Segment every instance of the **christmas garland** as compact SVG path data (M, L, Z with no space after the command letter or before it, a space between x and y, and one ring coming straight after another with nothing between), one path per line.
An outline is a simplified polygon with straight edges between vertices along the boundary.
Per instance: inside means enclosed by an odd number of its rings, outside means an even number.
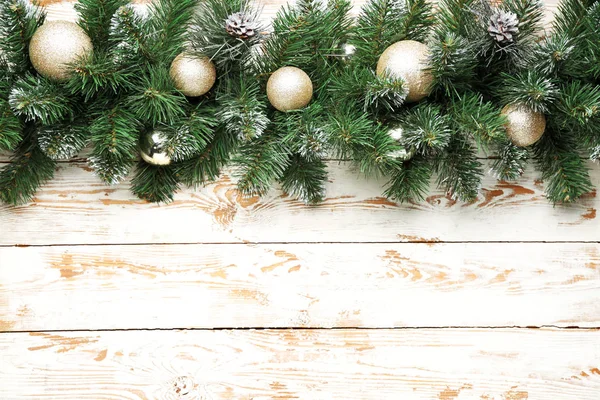
M562 0L551 34L541 35L542 3L538 0L506 0L493 6L482 0L441 0L435 12L426 0L370 0L354 20L350 0L301 0L280 10L270 29L260 24L258 11L246 0L156 0L144 9L123 0L78 0L78 22L45 21L43 10L24 0L5 0L0 5L0 150L14 151L11 162L0 171L0 200L9 204L29 202L40 185L52 178L58 160L68 159L90 146L89 164L104 182L115 185L133 171L132 192L151 202L169 202L181 185L196 187L216 179L224 166L233 165L240 192L245 195L263 195L279 182L284 191L310 204L324 199L328 156L353 160L361 173L385 175L389 180L384 195L399 201L416 201L426 196L432 179L455 198L467 202L477 197L485 171L478 155L481 151L495 156L490 170L499 179L516 180L530 160L542 172L548 198L552 203L572 202L593 189L585 158L600 159L600 0Z

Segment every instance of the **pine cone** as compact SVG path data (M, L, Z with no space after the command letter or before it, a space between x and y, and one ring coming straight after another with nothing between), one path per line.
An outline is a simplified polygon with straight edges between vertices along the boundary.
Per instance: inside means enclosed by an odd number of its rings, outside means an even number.
M233 14L228 17L225 23L225 27L227 32L232 36L240 38L245 40L252 37L256 35L257 23L250 18L242 12L238 12Z
M519 23L517 16L513 12L496 11L490 18L490 24L488 28L489 34L500 44L507 44L513 42L513 36L517 34L519 31L518 27Z

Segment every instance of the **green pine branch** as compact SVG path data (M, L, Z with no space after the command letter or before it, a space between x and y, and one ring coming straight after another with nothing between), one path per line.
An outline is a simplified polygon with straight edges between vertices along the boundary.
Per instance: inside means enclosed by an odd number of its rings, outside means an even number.
M10 162L7 166L0 170L0 200L5 203L13 205L20 205L31 201L39 186L53 178L56 164L42 152L38 146L31 125L28 129L28 133L15 152Z

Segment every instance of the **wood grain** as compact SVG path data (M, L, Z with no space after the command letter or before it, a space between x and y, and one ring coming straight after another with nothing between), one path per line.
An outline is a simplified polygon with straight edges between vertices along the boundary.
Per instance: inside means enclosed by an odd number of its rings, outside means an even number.
M271 243L306 242L360 242L533 241L599 241L600 225L596 219L596 211L600 206L600 201L594 193L571 206L552 206L544 197L543 188L535 172L528 171L518 183L498 182L491 175L485 179L480 197L470 204L456 202L439 190L434 190L425 202L400 205L381 197L384 180L362 178L346 163L330 162L330 178L324 203L318 206L308 206L275 190L263 198L241 198L231 177L226 174L217 182L199 190L186 189L177 195L174 202L166 206L145 203L131 195L128 182L114 187L104 186L84 164L62 164L54 179L40 190L32 203L19 207L0 206L0 245L99 244L222 243L266 242ZM593 165L593 182L597 187L600 182L600 167Z
M0 334L0 397L4 400L29 399L61 400L224 399L264 399L459 400L597 400L600 392L600 332L596 330L531 330L424 329L418 330L316 330L208 331L154 331L6 334Z
M156 328L348 327L535 326L543 325L600 327L600 244L410 244L393 245L339 244L136 246L103 246L0 248L0 331L77 330Z

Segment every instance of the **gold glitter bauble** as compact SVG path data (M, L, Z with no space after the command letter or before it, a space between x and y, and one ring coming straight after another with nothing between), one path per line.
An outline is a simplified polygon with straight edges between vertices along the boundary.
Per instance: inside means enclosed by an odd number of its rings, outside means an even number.
M417 102L430 95L433 76L428 69L429 48L425 44L411 40L405 40L394 43L385 50L379 59L377 66L377 75L381 77L386 76L404 79L408 89L408 94L405 100L407 102Z
M170 164L172 160L167 151L167 141L166 136L161 130L151 130L153 131L148 131L142 134L140 140L140 154L143 160L152 165L161 166L165 166Z
M504 107L501 111L502 115L506 116L508 121L505 126L508 138L517 146L524 147L529 146L537 142L542 136L545 130L546 124L546 119L543 113L533 111L532 109L525 105L511 104Z
M313 85L311 79L305 72L298 68L294 67L282 67L273 73L269 79L267 85L267 95L270 102L278 111L288 111L300 109L308 105L312 98L313 94Z
M29 53L30 59L34 67L39 74L49 79L57 81L64 81L68 80L71 73L67 65L76 62L79 58L90 54L93 50L93 46L89 37L83 29L73 22L63 21L47 21L40 27L35 32L30 42L29 49Z
M171 65L170 71L170 75L175 87L185 95L189 97L198 97L208 93L215 83L217 75L215 66L209 58L202 56L198 57L184 53L180 53L174 60Z

